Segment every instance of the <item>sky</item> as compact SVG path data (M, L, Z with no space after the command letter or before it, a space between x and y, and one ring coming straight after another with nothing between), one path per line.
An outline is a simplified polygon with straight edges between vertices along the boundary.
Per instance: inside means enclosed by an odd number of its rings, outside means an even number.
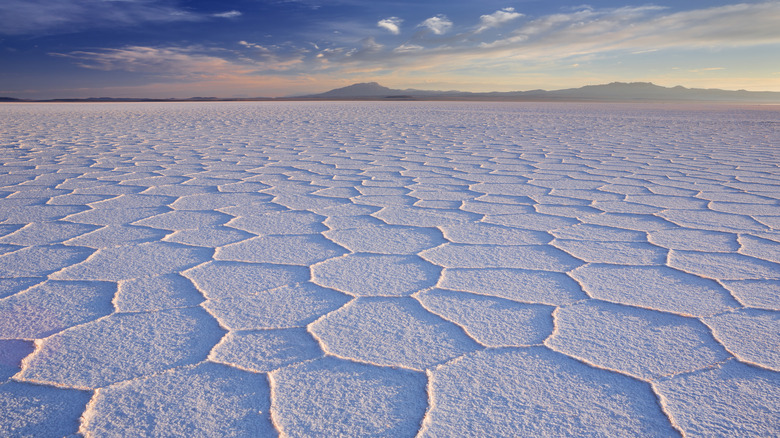
M552 90L615 82L650 82L664 86L780 91L780 1L660 0L650 3L613 0L477 0L193 0L0 0L0 96L32 99L106 97L166 98L209 97L277 97L322 92L360 82L377 82L387 87L435 90L494 91Z

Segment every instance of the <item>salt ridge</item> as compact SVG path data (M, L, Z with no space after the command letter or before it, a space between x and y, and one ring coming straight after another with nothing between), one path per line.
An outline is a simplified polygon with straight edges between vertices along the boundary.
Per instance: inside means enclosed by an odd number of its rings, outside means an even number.
M768 107L518 103L235 102L229 103L60 104L0 105L0 418L0 436L156 436L538 436L542 435L771 436L780 434L780 173L780 110Z

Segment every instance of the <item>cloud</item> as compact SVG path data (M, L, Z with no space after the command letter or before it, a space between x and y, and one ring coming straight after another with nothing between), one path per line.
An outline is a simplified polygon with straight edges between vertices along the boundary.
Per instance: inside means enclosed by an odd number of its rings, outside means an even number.
M780 31L776 24L780 11L780 2L723 6L672 13L668 8L653 6L610 8L578 8L559 13L525 18L521 21L501 14L490 14L494 19L482 20L471 28L471 32L451 33L447 37L430 39L414 36L403 44L379 48L364 56L343 56L358 51L357 39L340 42L340 48L331 47L322 57L330 61L326 69L328 73L365 70L381 71L383 75L419 77L423 74L439 77L444 75L504 78L505 72L536 74L554 71L572 71L574 64L592 69L609 59L633 62L632 58L644 53L707 48L716 49L764 44L780 44ZM499 25L502 15L507 20L503 34L497 37L491 32L475 32L482 27ZM500 11L510 15L518 13L504 9ZM429 32L427 26L421 33ZM373 76L378 81L382 76Z
M432 32L437 35L441 35L445 33L452 28L453 24L446 16L441 14L436 16L428 18L421 23L418 27L426 27Z
M225 18L232 18L242 14L238 11L231 11L210 15L197 13L177 7L175 0L108 0L1 0L0 5L0 34L15 35L71 33L91 28L106 28L120 26L132 26L147 23L194 22L206 20L214 17Z
M406 43L393 49L393 52L398 53L403 53L414 52L422 50L424 50L424 47L422 46L410 43Z
M172 47L128 46L116 49L106 49L87 51L74 51L66 53L50 53L50 55L72 60L78 66L94 70L109 71L124 71L141 73L185 82L210 78L251 76L268 72L279 72L288 70L301 63L306 49L286 48L275 46L267 47L241 40L238 45L253 51L248 55L220 49L210 49L199 46Z
M630 7L597 10L585 9L565 14L557 14L540 17L528 22L517 28L508 37L480 44L481 49L499 56L513 56L517 59L561 59L565 57L619 52L638 53L648 52L671 48L734 47L759 44L780 43L780 31L777 27L777 18L780 14L780 2L773 3L732 5L665 14L666 8L655 6Z
M725 68L723 67L708 67L710 68L691 69L687 71L689 72L696 73L703 72L725 70Z
M227 11L225 12L212 14L213 17L222 18L236 18L242 15L243 14L239 11L235 10L230 10L232 11Z
M506 24L502 35L497 36L492 32L474 32L486 23L484 19L460 33L450 31L446 37L426 38L419 36L435 30L421 22L416 35L399 45L364 37L376 31L371 21L338 28L343 32L310 42L269 44L241 41L228 49L210 49L198 46L178 47L153 47L133 46L111 49L90 50L56 54L89 69L136 71L167 78L174 77L189 80L193 77L284 75L291 77L314 76L347 79L350 72L381 72L374 75L419 76L426 74L437 77L448 75L498 78L510 71L515 75L525 72L571 71L573 65L579 64L581 69L591 69L595 61L614 59L631 62L643 53L656 52L754 46L761 44L780 44L780 37L776 17L780 16L780 2L731 5L679 12L656 6L630 7L604 9L580 8L560 13L527 18ZM703 65L722 66L732 71L732 67L719 59L699 60ZM383 29L400 31L401 20L395 16L383 20L395 26ZM498 12L516 13L505 9ZM367 78L354 76L361 81Z
M67 53L51 53L51 55L68 58L76 61L77 65L86 68L107 71L118 70L175 76L180 79L190 76L203 77L227 72L246 71L246 69L236 69L236 65L220 57L199 53L199 49L192 47L162 47L128 46L120 49L105 49L98 51L75 51Z
M374 55L381 52L384 47L382 44L377 43L373 37L367 37L360 41L361 46L358 48L354 48L346 52L345 55L346 58L358 59L365 58L370 58Z
M514 8L510 7L507 7L488 15L482 15L480 18L480 24L475 32L479 33L491 28L498 27L523 16L523 14L516 12Z
M396 35L400 34L400 24L404 21L397 17L391 17L377 21L377 26L387 30L393 34Z

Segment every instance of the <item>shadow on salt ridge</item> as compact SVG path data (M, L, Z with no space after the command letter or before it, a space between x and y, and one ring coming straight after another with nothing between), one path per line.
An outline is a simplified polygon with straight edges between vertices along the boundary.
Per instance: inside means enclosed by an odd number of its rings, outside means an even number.
M135 245L148 242L154 242L162 240L169 233L166 231L152 228L140 227L129 225L108 225L100 228L92 232L75 237L64 243L69 246L81 246L96 249L118 246Z
M43 277L63 268L80 263L93 253L91 249L76 247L69 247L61 245L49 245L45 246L35 246L23 248L17 251L0 255L0 277L12 278L17 277Z
M113 312L112 300L116 291L114 283L74 281L70 282L56 281L47 281L0 301L0 313L3 317L0 321L0 337L23 339L45 338L56 332L94 320Z
M33 222L45 222L54 221L66 218L69 222L71 217L76 217L82 214L91 211L85 206L68 206L34 205L9 206L7 200L3 199L3 208L0 212L0 222L4 222L7 224L27 224Z
M17 278L0 278L0 298L4 298L8 296L11 296L36 284L46 281L46 277L31 277L27 278L23 277Z
M45 222L29 223L22 228L14 232L0 238L0 244L11 244L27 246L43 245L61 243L65 241L88 233L100 228L96 226L55 221L56 222Z
M0 417L0 436L67 436L78 432L80 418L91 396L90 392L70 389L66 389L19 382L9 382L0 385L0 403L3 413Z
M114 195L84 194L69 193L53 197L45 203L48 205L64 205L83 206L112 198Z
M7 382L10 377L20 371L21 367L21 363L23 359L34 351L35 347L33 341L13 339L0 339L0 385Z

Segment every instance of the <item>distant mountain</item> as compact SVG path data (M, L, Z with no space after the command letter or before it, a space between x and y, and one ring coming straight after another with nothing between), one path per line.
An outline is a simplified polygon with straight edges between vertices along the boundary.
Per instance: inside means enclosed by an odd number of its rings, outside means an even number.
M377 97L383 97L394 94L398 94L400 90L395 90L382 86L375 82L368 83L357 83L346 87L334 89L327 92L311 96L304 96L307 97L330 98L354 98Z
M757 92L741 90L737 91L714 89L700 89L678 86L670 88L644 82L625 83L621 82L550 91L542 90L478 93L455 91L439 91L408 89L401 90L385 87L375 82L355 84L323 93L298 97L306 99L335 99L340 100L361 99L372 100L397 99L420 100L475 100L518 101L684 101L766 103L780 103L780 92Z
M0 102L173 102L220 101L263 101L286 100L440 100L444 101L461 100L488 101L567 101L646 102L703 102L762 103L780 104L780 92L760 92L741 90L735 91L716 89L701 89L678 86L669 88L646 82L625 83L621 82L550 91L544 90L475 93L452 90L444 91L409 89L392 89L374 82L359 83L318 94L277 98L258 97L242 98L195 97L187 98L114 98L108 97L64 99L29 100L6 97L0 97Z

